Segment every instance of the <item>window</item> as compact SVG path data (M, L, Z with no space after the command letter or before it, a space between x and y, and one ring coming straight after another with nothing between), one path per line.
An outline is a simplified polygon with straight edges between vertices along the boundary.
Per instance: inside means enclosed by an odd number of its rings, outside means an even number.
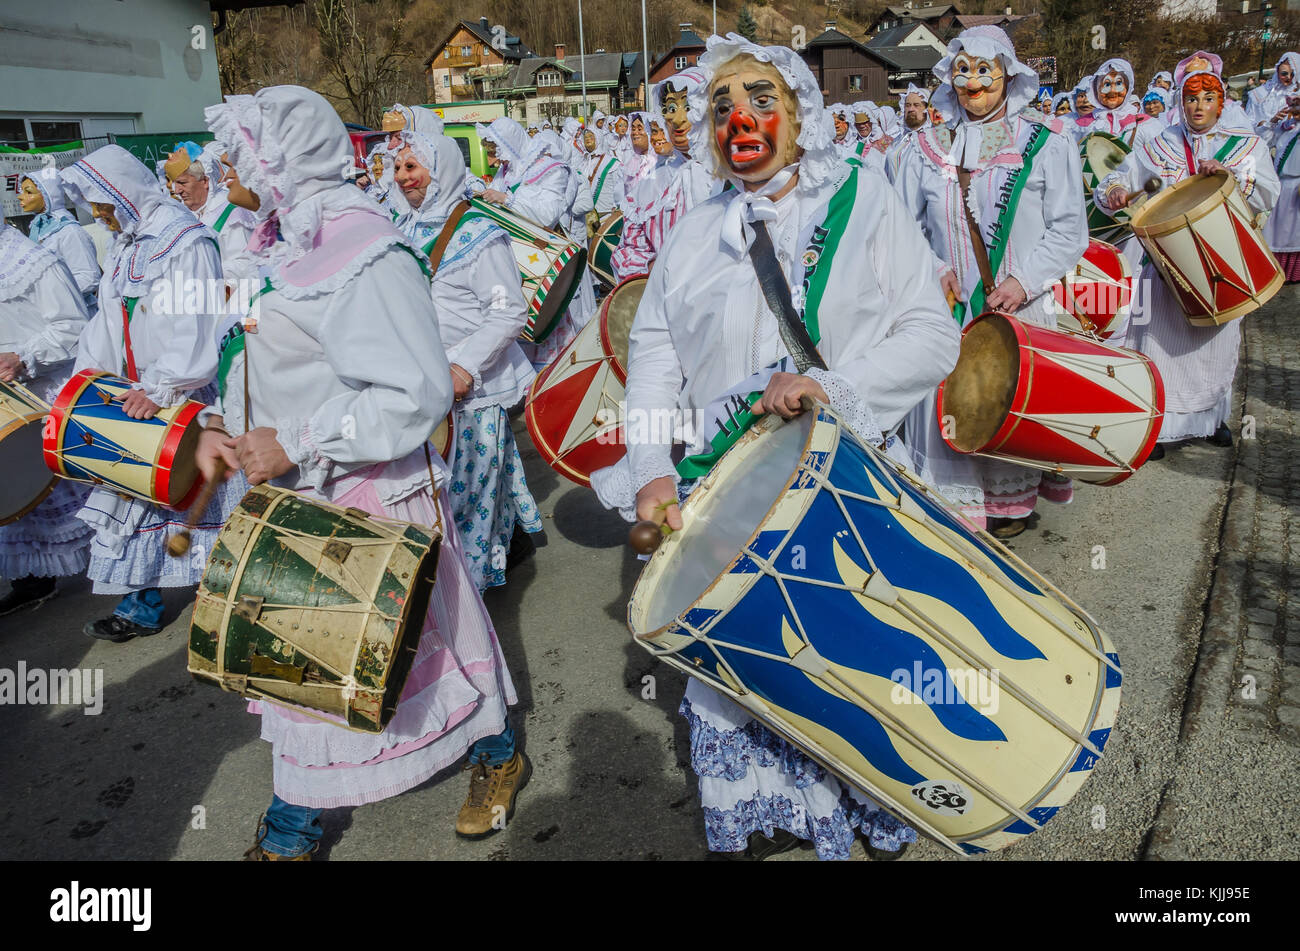
M687 56L679 56L675 58L675 68L678 72L684 69L689 65Z
M559 72L550 71L537 74L537 86L557 86L562 85Z
M862 90L862 75L851 75L849 78L849 89L854 90Z
M444 59L449 59L450 57L450 49L445 47L444 52Z
M460 49L462 58L469 58L472 54L472 47L467 45L463 45Z
M442 78L444 79L442 84L444 88L450 87L451 83L450 73L444 73Z

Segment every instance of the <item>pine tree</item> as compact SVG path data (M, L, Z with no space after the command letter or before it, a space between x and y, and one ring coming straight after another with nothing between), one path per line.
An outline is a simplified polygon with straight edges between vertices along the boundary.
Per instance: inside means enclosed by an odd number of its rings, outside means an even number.
M758 30L758 25L748 5L744 5L740 9L737 22L737 32L751 42L755 40Z

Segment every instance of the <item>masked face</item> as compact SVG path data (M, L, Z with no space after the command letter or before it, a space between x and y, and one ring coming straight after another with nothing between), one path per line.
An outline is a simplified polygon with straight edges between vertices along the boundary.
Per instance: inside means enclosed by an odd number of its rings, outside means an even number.
M225 172L222 182L228 187L228 196L231 203L239 207L252 211L257 211L260 207L260 198L249 189L241 184L237 173L231 163L227 154L222 154L221 159Z
M111 204L91 202L92 216L96 219L101 220L109 230L115 233L120 233L122 229L120 224L115 215L115 207Z
M842 140L847 133L849 125L846 119L837 114L833 114L833 119L835 131L835 136L837 141Z
M1146 114L1152 117L1159 117L1165 111L1164 102L1157 100L1151 100L1146 103L1144 107Z
M652 127L650 139L650 143L653 150L658 156L666 156L671 154L674 150L673 144L665 134L657 127Z
M24 178L19 191L19 202L23 212L27 214L40 214L46 211L44 199L32 179Z
M197 178L188 170L175 180L173 188L176 195L189 210L196 212L202 208L208 199L209 191L209 184L206 178Z
M536 128L530 128L526 130L529 138L533 138L538 134L540 130Z
M982 119L995 113L1004 103L1006 90L1005 73L997 62L969 55L963 51L954 58L952 82L960 105L972 119Z
M604 131L605 121L606 121L605 117L600 117L602 118L596 120L595 125L596 129Z
M1081 116L1086 116L1091 114L1095 110L1085 91L1081 92L1076 96L1075 103L1076 112Z
M854 127L860 137L864 139L868 138L871 133L873 127L870 115L863 113L854 113Z
M588 130L583 133L583 145L588 153L596 153L597 141L596 136L593 131Z
M1160 89L1167 91L1171 89L1171 82L1167 79L1162 77L1155 81L1155 86Z
M489 168L497 168L502 164L498 154L497 146L495 142L485 140L483 144L485 152L486 162Z
M1184 73L1189 74L1195 72L1214 72L1213 67L1209 60L1204 57L1198 56L1189 60L1185 66Z
M1291 86L1295 79L1295 74L1292 68L1288 62L1283 62L1277 69L1276 73L1279 83L1284 86Z
M663 96L662 111L670 133L672 146L684 155L689 156L689 133L691 126L687 109L687 94L686 90L676 91L668 88Z
M1107 110L1119 109L1124 103L1128 93L1128 82L1124 75L1112 70L1098 81L1096 87L1097 98Z
M714 78L710 88L711 116L714 144L721 162L746 184L757 186L768 181L784 167L798 161L799 150L796 144L799 128L795 115L795 97L776 69L745 56L731 60Z
M164 173L169 185L174 185L178 178L187 171L193 160L187 151L181 149L169 155L164 165Z
M927 117L927 109L925 101L919 94L913 93L907 96L904 102L904 123L909 130L919 129L925 124Z
M423 205L431 179L429 171L418 161L410 147L401 150L396 157L394 171L395 181L412 208L418 209Z
M354 183L363 190L368 188L371 184L371 179L369 173L359 171L354 179Z
M1069 112L1070 108L1068 100L1062 100L1055 110L1055 116L1060 116Z
M1184 94L1183 102L1184 112L1188 126L1193 131L1199 133L1207 131L1218 121L1222 108L1217 92L1211 89L1205 89L1195 93L1189 92Z
M372 157L371 164L371 174L375 182L379 182L383 178L384 164L384 159L382 153L377 153Z
M640 118L632 120L630 128L630 140L634 150L639 154L644 154L647 150L649 146L649 140L646 134L644 123Z
M628 125L627 119L623 117L619 117L616 121L614 126L614 130L617 136L621 137L625 135L627 131Z

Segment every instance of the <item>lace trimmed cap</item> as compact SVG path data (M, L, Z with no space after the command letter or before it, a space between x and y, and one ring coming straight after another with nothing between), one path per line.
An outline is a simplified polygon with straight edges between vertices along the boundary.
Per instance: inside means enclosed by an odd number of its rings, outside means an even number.
M966 113L960 106L952 82L954 61L958 53L964 51L971 55L989 60L997 59L1006 74L1006 110L1008 116L1017 114L1036 99L1040 88L1037 71L1018 60L1012 42L1003 29L993 26L978 26L965 30L949 42L946 55L933 67L933 73L941 84L930 100L950 122L964 119Z

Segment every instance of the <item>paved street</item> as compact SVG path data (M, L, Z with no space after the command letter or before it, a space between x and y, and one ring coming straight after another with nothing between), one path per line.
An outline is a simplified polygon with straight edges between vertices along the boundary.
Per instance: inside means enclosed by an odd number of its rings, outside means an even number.
M1300 600L1288 594L1300 577L1293 555L1300 485L1289 477L1300 465L1300 350L1294 320L1298 291L1289 287L1261 312L1249 317L1238 397L1256 430L1233 451L1186 443L1117 488L1080 487L1070 507L1046 507L1037 530L1014 541L1016 551L1090 611L1115 641L1126 673L1120 717L1106 754L1086 786L1042 831L1005 851L980 859L1299 858L1294 799L1300 768ZM684 722L675 713L684 682L631 642L622 618L639 565L624 543L626 526L587 491L564 481L541 463L518 424L530 484L545 516L546 541L487 599L521 697L514 718L536 770L509 828L483 843L460 842L451 831L468 779L455 770L392 800L327 814L327 851L331 859L699 859L705 851ZM106 700L98 717L67 706L0 708L0 858L88 859L125 858L231 859L246 849L271 795L270 752L239 698L193 681L185 671L189 591L169 592L170 625L160 635L119 645L91 641L79 632L85 621L110 611L113 599L92 596L83 580L38 611L0 620L0 667L102 668ZM948 858L946 851L926 841L908 859ZM802 850L777 860L811 861Z

